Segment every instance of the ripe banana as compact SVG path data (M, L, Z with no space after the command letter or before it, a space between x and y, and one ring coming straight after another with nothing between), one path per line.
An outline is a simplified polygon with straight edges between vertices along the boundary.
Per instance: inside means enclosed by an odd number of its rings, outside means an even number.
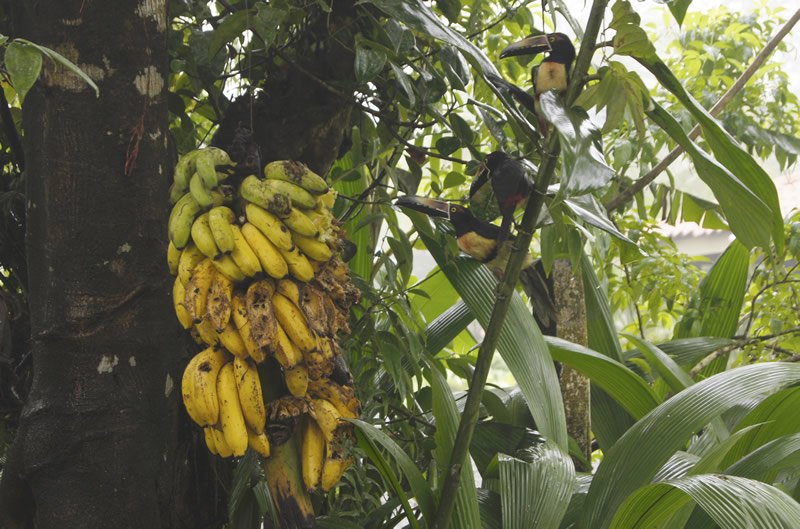
M211 283L207 301L207 306L206 311L217 332L220 332L227 327L229 321L231 316L233 288L233 282L222 273L215 272Z
M190 369L191 362L200 362L194 357L185 368L182 378L181 392L183 402L189 416L196 424L201 425L207 424L209 417L205 413L205 407L201 410L195 405L196 399L196 392L194 384L194 367Z
M271 193L275 195L283 195L289 198L293 206L299 207L307 209L311 209L315 207L317 202L316 198L302 187L290 182L279 180L264 180L260 182L262 190L267 193Z
M174 309L178 320L183 328L189 330L192 326L193 322L193 318L186 308L184 303L185 297L185 288L183 284L180 280L180 278L176 278L173 287L172 296Z
M245 304L246 318L249 325L249 335L262 350L274 349L273 345L277 339L278 325L271 300L274 293L274 287L269 280L262 280L253 283L248 289L245 296Z
M288 215L292 205L291 199L286 195L279 192L271 186L265 186L266 182L259 179L254 175L250 175L243 180L240 186L240 193L243 198L252 203L279 216L284 216Z
M340 481L343 474L352 463L352 459L344 456L344 454L339 454L333 449L331 443L326 443L326 457L323 469L321 481L321 488L323 492L328 492L334 488Z
M249 356L259 363L263 362L266 358L266 350L259 346L253 338L250 331L250 324L247 317L247 310L243 294L238 293L233 296L232 313L232 318L246 349Z
M268 438L264 432L259 433L257 434L248 429L248 443L250 447L265 458L270 456L270 446Z
M191 236L194 243L203 254L212 259L218 258L221 253L215 242L209 223L208 217L208 213L204 213L196 217L191 229Z
M268 211L257 205L252 203L247 203L245 207L246 216L248 221L262 232L277 248L284 250L290 250L294 245L289 230L285 224L274 215Z
M277 327L276 339L271 345L271 350L279 364L286 370L291 369L303 360L302 354L295 344L291 340L280 324Z
M248 358L248 352L243 340L233 322L229 322L227 326L221 331L217 333L220 342L225 349L238 358Z
M198 415L203 421L202 425L212 425L217 423L220 411L218 398L217 377L227 358L226 352L211 346L196 355L189 363L186 368L193 378L194 395L193 404Z
M211 428L214 439L215 446L217 450L219 455L224 458L231 457L233 454L231 449L228 445L224 437L223 430L222 432L221 427L219 424Z
M305 365L301 363L298 364L291 368L284 370L285 382L291 394L296 397L303 397L306 395L308 384L308 371Z
M201 206L193 197L191 193L186 193L177 201L170 214L168 222L168 233L169 239L177 249L183 249L189 241L191 233L191 227L195 218L201 212Z
M204 186L203 181L199 175L196 173L190 178L189 190L191 195L200 206L202 208L207 208L213 205L216 199L212 195L209 189Z
M236 282L242 282L246 277L245 275L229 255L222 255L221 257L212 261L218 272L222 274L230 280Z
M176 276L178 273L178 267L182 251L177 249L174 244L170 241L168 246L167 253L167 260L170 273L172 276Z
M312 399L310 408L312 415L318 424L326 440L330 443L334 438L334 434L340 423L341 415L336 407L330 402L324 399Z
M310 281L314 276L314 270L307 258L302 254L300 252L296 246L289 251L278 248L282 256L288 265L289 271L295 278L301 281L306 282Z
M301 297L300 286L293 280L286 278L277 282L277 291L286 297L296 305L300 307Z
M211 346L216 345L220 340L219 336L216 332L207 314L205 315L200 322L195 324L195 329L201 340L204 343Z
M305 317L298 307L287 298L279 293L277 293L273 296L272 301L277 319L292 341L303 352L310 351L316 348L317 340L310 330L306 321Z
M216 207L231 204L235 196L235 189L231 186L225 185L221 185L216 188L208 191L212 198L212 204Z
M277 248L261 231L249 222L242 225L241 232L244 237L257 256L263 270L270 276L277 279L282 278L288 274L288 265Z
M314 223L310 218L297 208L293 206L290 210L288 215L281 218L288 228L297 234L309 237L316 237L319 235L319 231Z
M347 386L340 385L327 378L322 378L317 380L311 379L309 382L308 394L313 398L317 398L326 400L333 404L337 409L342 417L352 419L357 418L360 411L360 403L356 397L352 388Z
M293 235L293 240L299 249L308 257L319 262L325 262L332 258L332 252L328 245L316 238L303 236L296 232Z
M301 451L302 471L304 484L308 490L314 490L318 488L322 478L325 455L326 443L322 432L316 422L309 417L305 417L304 424Z
M242 456L246 451L248 443L248 433L240 402L232 363L226 363L219 371L217 381L217 393L219 400L219 418L225 440L234 456Z
M237 358L233 360L233 366L238 393L238 396L244 418L248 426L255 432L263 432L266 422L266 414L264 401L262 393L261 383L257 369L252 360Z
M309 326L317 335L327 337L334 336L334 326L336 319L336 305L329 295L320 288L313 284L309 284L304 288L301 301L299 305L308 322Z
M334 189L330 189L328 192L318 198L318 203L315 209L322 210L327 210L329 211L333 209L338 193Z
M216 244L220 251L227 254L232 252L234 248L234 243L233 234L231 226L236 219L235 213L229 208L225 206L218 206L211 209L208 217L211 230Z
M257 256L244 237L238 225L231 225L234 241L234 248L231 256L235 262L246 276L251 277L262 271L260 263Z
M185 298L185 304L188 311L197 324L201 321L206 312L206 306L211 283L216 272L211 260L206 258L197 265L192 271L189 282L186 286Z
M267 164L264 168L264 174L266 179L284 180L293 183L314 194L322 194L327 193L329 189L327 184L324 179L312 171L305 165L299 162L289 160L287 161L274 161Z
M193 270L197 265L199 263L207 257L193 244L190 243L182 252L178 264L178 277L184 285L188 284Z
M215 442L214 438L213 429L212 427L203 427L205 441L207 446L209 450L212 454L217 455L218 453Z

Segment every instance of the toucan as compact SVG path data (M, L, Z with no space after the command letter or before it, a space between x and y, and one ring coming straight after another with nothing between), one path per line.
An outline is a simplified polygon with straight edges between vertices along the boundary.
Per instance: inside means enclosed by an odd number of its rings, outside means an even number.
M532 175L532 168L521 161L513 158L501 151L494 151L487 156L480 168L479 172L470 187L469 194L470 204L480 201L479 196L484 185L489 181L502 219L497 240L498 244L502 244L509 235L516 208L527 201L535 185Z
M448 219L455 230L456 241L460 250L486 265L501 280L511 253L514 240L512 236L503 242L498 242L501 231L500 227L489 222L483 221L474 216L468 208L457 204L425 197L411 196L402 196L395 201L396 206L421 212L431 217ZM520 281L533 306L533 313L542 329L550 328L554 323L554 309L549 290L540 262L528 253L523 261Z
M576 57L575 47L567 36L562 33L531 35L510 45L501 51L500 58L524 55L535 55L546 52L547 55L540 64L532 69L533 96L515 85L499 77L492 75L488 76L489 81L499 88L508 90L517 101L530 111L536 113L542 123L543 119L539 110L539 98L542 93L553 89L561 93L566 91L569 81L569 74L572 64Z

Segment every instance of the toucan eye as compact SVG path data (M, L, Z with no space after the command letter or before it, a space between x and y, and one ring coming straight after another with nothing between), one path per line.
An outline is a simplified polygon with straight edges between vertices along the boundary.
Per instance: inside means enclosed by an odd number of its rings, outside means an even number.
M549 39L550 43L551 42L555 41L555 37L554 36L550 36Z
M450 209L451 213L455 213L457 210L457 208L455 207L451 207Z

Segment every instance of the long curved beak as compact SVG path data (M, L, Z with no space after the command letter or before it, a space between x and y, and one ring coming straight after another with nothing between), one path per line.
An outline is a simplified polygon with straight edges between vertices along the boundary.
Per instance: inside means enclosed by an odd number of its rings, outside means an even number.
M510 45L503 50L500 55L500 59L508 57L523 55L534 55L551 50L548 35L542 34L527 37Z
M394 205L402 208L406 208L421 212L429 216L433 217L449 219L449 203L444 201L434 199L425 197L411 196L404 196L396 199Z

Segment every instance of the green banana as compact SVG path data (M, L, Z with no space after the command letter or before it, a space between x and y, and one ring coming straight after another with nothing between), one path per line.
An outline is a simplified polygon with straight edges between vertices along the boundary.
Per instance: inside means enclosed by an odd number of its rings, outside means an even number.
M288 196L277 192L273 189L264 185L266 182L259 179L254 175L250 175L243 180L240 186L240 193L243 198L280 217L288 215L291 210L291 201Z
M280 180L263 180L261 186L276 194L282 194L288 196L294 206L309 209L314 208L317 202L316 198L303 188L291 182Z
M285 161L275 161L271 162L265 166L264 171L265 178L290 182L314 194L323 194L327 192L329 188L324 179L312 171L306 165L295 161L287 160Z
M190 179L189 191L194 198L202 208L206 208L210 206L215 202L214 198L210 192L205 186L203 180L197 172Z
M233 233L232 225L236 219L235 213L230 208L223 206L217 206L210 210L208 216L209 225L213 235L214 240L217 246L223 253L228 254L234 250L235 244Z
M168 223L168 235L170 240L177 249L183 249L189 241L191 233L191 228L195 218L201 210L201 206L194 198L191 193L186 193L180 198L171 211Z
M213 189L219 184L214 161L215 158L213 153L206 149L203 149L195 159L195 169L196 173L202 181L203 185L208 189Z
M214 259L218 258L221 253L216 244L209 222L209 213L203 213L196 218L192 226L191 231L192 240L201 252L208 257Z

